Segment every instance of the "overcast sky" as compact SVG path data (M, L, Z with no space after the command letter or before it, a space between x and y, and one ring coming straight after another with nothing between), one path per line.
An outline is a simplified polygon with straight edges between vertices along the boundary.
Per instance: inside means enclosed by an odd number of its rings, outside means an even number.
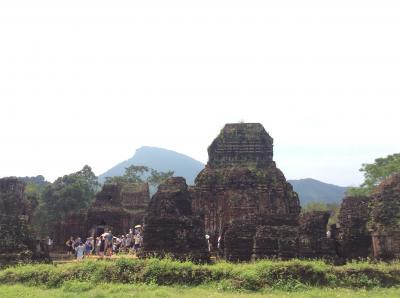
M0 3L0 176L29 176L41 174L51 181L64 174L75 172L88 163L98 175L121 161L130 158L138 147L145 145L162 147L183 153L203 162L207 162L207 148L226 122L261 122L274 139L276 163L289 180L309 177L340 185L356 185L362 181L361 164L400 151L400 1L320 1L165 1L25 1L7 0Z

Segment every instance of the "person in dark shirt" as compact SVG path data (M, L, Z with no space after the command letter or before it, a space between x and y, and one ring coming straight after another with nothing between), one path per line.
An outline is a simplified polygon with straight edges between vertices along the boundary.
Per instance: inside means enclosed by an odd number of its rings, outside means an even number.
M74 249L74 241L72 236L71 235L70 239L67 240L65 244L66 244L67 248L67 254L70 255L73 253Z
M101 236L100 241L99 251L99 255L102 257L104 257L105 245L105 240L104 236Z

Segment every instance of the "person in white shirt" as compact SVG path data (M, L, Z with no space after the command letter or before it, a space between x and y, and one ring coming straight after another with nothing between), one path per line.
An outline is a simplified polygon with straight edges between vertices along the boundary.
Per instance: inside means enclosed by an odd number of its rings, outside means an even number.
M85 249L85 246L81 241L77 247L76 245L75 251L76 249L77 256L77 260L79 261L83 260L83 257Z

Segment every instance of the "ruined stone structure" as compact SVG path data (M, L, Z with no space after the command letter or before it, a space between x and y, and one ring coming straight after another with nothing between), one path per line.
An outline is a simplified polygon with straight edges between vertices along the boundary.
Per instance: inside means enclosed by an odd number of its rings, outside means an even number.
M375 190L372 195L370 210L370 218L369 227L372 233L373 252L375 257L378 258L387 259L400 258L400 174L396 174L382 182Z
M4 216L19 217L25 220L25 222L30 223L33 215L34 210L37 206L37 202L36 198L30 197L25 196L25 189L26 183L14 177L9 177L7 178L1 178L0 181L0 214Z
M369 216L369 210L368 206L372 198L365 196L350 196L344 198L341 204L340 210L338 218L338 223L340 227L338 236L339 248L339 255L345 259L364 258L370 256L372 246L370 233L367 228L367 224Z
M228 224L221 235L220 246L222 242L223 248L223 255L227 260L236 261L249 261L253 254L253 249L254 237L256 230L257 224L258 224L256 220L251 220L246 219L242 220L235 220Z
M7 262L15 262L42 258L41 252L35 250L35 237L29 226L30 221L37 203L33 198L27 198L25 194L25 183L13 177L0 179L0 261L0 265Z
M284 216L280 215L270 215L267 217L259 220L254 238L253 259L259 259L273 257L277 257L285 259L299 256L298 253L298 239L299 235L298 220L298 216L293 214Z
M198 261L206 261L209 257L204 229L204 222L202 218L193 214L192 210L190 194L184 178L180 177L172 177L159 186L157 193L154 195L149 205L144 233L142 256L150 256L154 255L159 256L169 255L179 259L190 259Z
M150 200L149 187L147 183L113 183L104 185L101 191L97 193L94 201L88 210L84 210L67 215L58 225L55 229L54 242L56 248L60 250L65 250L65 241L71 237L79 237L98 236L109 230L115 235L127 234L131 228L138 224L142 225L145 219L147 206Z
M68 215L62 220L57 225L55 229L56 232L53 237L54 242L54 246L58 250L65 250L65 242L71 237L75 238L80 237L84 237L88 236L87 217L87 212L77 212Z
M259 123L238 123L236 124L227 124L208 148L209 160L205 168L196 179L196 184L193 190L193 207L196 213L205 215L205 232L210 235L213 248L217 248L217 239L222 236L226 258L232 260L250 260L252 253L256 257L274 256L279 255L292 256L296 255L297 232L300 207L298 196L273 161L273 140ZM242 240L241 248L234 242L237 237ZM244 236L249 238L243 241Z
M15 178L12 177L0 179L0 253L11 253L17 250L26 250L32 240L29 236L27 226L31 214L29 206L30 205L24 194L25 187L25 183Z
M150 199L149 191L149 187L147 183L127 183L123 184L119 183L113 184L105 184L100 192L97 194L94 202L87 212L87 230L90 230L90 234L96 236L100 235L110 228L114 234L125 234L129 232L129 229L138 224L143 224Z
M328 258L336 256L335 240L327 238L327 224L330 216L329 212L321 211L310 211L302 214L300 218L299 241L299 252L300 256L308 258Z

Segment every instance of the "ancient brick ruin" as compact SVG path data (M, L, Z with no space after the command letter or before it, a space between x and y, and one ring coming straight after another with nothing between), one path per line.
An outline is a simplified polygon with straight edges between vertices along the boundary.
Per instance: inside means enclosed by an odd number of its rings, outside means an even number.
M338 252L340 256L346 259L365 258L371 255L371 235L367 228L367 224L369 217L369 204L372 198L365 196L349 196L344 198L341 204L338 220L339 227L340 227L338 236L339 252Z
M191 199L185 179L181 177L172 177L159 186L157 192L153 197L149 205L146 221L143 243L143 251L142 256L163 256L168 255L180 259L189 259L197 261L207 261L209 257L205 235L203 218L192 213Z
M149 191L149 187L147 183L129 183L121 184L116 183L114 184L105 184L102 190L97 194L94 202L87 212L87 227L92 235L98 236L106 230L111 229L113 233L119 235L128 233L130 228L138 224L143 224L148 204L150 200Z
M236 124L227 124L208 148L209 160L205 168L196 179L196 184L193 190L193 207L196 213L205 215L205 232L210 235L213 249L217 248L219 236L224 243L224 249L226 257L231 260L249 260L253 254L257 257L274 256L296 256L298 220L300 209L299 198L282 173L276 166L273 160L273 140L259 123L238 123ZM241 240L241 244L234 244L236 237Z
M25 183L16 179L18 178L4 178L0 179L0 231L1 235L0 248L0 253L11 253L17 250L21 250L28 249L31 239L28 233L27 224L31 215L29 203L24 194L25 187Z
M36 241L35 236L30 228L29 224L32 218L37 202L34 198L28 198L25 194L25 183L13 177L0 179L0 264L11 262L25 261L35 259L42 259L46 257L40 250L36 250Z
M335 240L333 239L328 239L327 234L327 224L330 216L329 212L321 211L310 211L302 214L300 218L299 241L299 255L303 257L310 258L332 258L336 257L336 253Z
M378 258L387 259L400 258L400 173L399 173L383 181L373 192L370 207L370 216L369 227L371 231L374 257Z
M246 220L236 220L232 221L229 225L227 225L220 237L220 246L222 243L223 249L223 257L228 260L233 261L248 261L251 259L253 252L254 235L256 230L257 222L255 221L244 219Z
M58 249L63 250L65 249L65 242L71 237L75 238L89 236L88 232L87 223L87 214L86 210L81 212L75 212L68 215L59 222L55 228L55 233L53 238L54 242L54 246Z
M72 213L62 220L56 229L57 233L54 235L55 245L59 248L64 248L65 241L71 237L78 237L98 236L110 229L114 235L128 234L130 228L138 224L142 225L145 219L147 206L150 200L149 187L147 183L114 183L103 185L102 190L96 194L94 201L88 210Z
M245 261L267 258L324 258L339 261L372 256L383 259L400 258L400 174L394 175L380 184L371 196L344 197L338 217L338 226L333 225L327 234L328 212L316 211L300 214L299 198L273 160L273 140L260 123L238 123L226 125L208 148L209 161L203 170L198 174L193 187L188 187L184 178L173 176L160 185L156 194L150 199L148 184L117 183L104 185L98 193L89 209L71 214L62 220L55 236L56 244L64 248L64 243L70 236L77 237L97 236L110 229L114 235L126 234L136 224L144 225L143 248L138 255L142 257L168 255L182 260L209 261L210 254L216 254L230 261ZM0 179L0 240L0 257L15 251L33 253L32 239L28 227L37 201L26 197L24 193L25 184L14 178ZM210 237L209 247L205 235Z
M298 218L297 214L289 214L284 216L280 215L274 215L272 214L259 220L256 228L256 232L254 236L253 251L253 259L257 259L275 257L286 259L298 256L298 236L299 231L298 224Z
M218 246L228 260L247 260L259 258L274 257L288 258L297 256L310 258L319 257L333 259L337 258L346 259L370 257L373 243L373 255L378 258L392 258L400 256L400 174L395 175L381 184L371 197L348 197L343 200L339 216L339 229L333 224L327 236L328 212L313 212L302 214L299 219L300 207L297 195L273 161L273 141L261 124L239 123L237 124L227 124L208 149L209 161L204 169L196 179L196 184L192 191L194 199L193 203L194 211L205 216L205 232L211 236L211 242L214 249Z

